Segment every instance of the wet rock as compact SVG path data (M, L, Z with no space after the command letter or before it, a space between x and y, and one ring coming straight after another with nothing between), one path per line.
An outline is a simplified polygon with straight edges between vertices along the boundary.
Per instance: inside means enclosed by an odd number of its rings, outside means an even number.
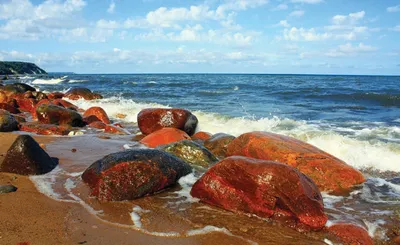
M14 116L9 113L8 111L0 109L0 132L9 132L13 131L18 130L18 123Z
M220 159L222 159L226 157L228 144L229 145L235 138L235 137L231 135L223 133L219 133L214 135L210 138L208 140L204 141L204 146Z
M103 98L100 94L94 93L89 89L85 88L77 87L79 88L72 88L65 93L64 97L65 97L72 100L76 100L81 99L90 100L99 99Z
M0 194L4 194L13 192L17 191L18 188L12 185L0 185Z
M145 109L140 112L137 117L138 121L138 125L142 133L147 135L163 128L176 128L185 131L189 135L193 135L197 126L198 121L196 117L190 112L186 110L182 109L153 108L149 109Z
M340 223L341 224L335 224L329 227L328 231L338 237L344 245L374 245L373 241L366 230L356 225Z
M44 99L48 99L47 95L45 93L36 91L34 92L32 92L32 94L37 101Z
M191 135L192 140L197 142L200 143L205 143L203 142L211 138L212 136L213 135L207 132L200 131L200 132L195 133L192 137Z
M92 128L100 129L104 129L108 126L102 122L98 121L93 121L95 122L90 123L88 126Z
M22 112L15 107L11 105L4 103L0 103L0 109L5 110L13 114L18 114Z
M365 180L362 174L358 171L339 159L311 145L293 138L276 134L264 132L253 132L244 134L232 141L228 148L228 156L239 155L260 159L277 161L294 167L311 178L317 184L321 191L325 191L339 193L346 192L354 186L363 183Z
M7 92L9 94L13 94L24 93L28 91L36 91L36 89L26 84L22 83L15 83L13 84L8 84L2 87L2 90Z
M111 123L107 114L101 107L92 107L88 109L87 109L83 115L84 118L88 118L91 122L96 121L100 121L106 124L110 124ZM91 116L91 120L90 118Z
M2 91L0 91L0 103L7 103L8 101L8 96Z
M24 116L22 115L23 116L19 115L13 115L16 120L19 124L27 122L26 121L26 120Z
M32 113L35 111L37 102L35 99L31 98L27 98L23 99L17 100L18 108L22 111Z
M185 133L185 132L175 128L164 128L150 134L143 138L140 142L141 143L149 147L154 148L158 146L175 142L188 139L191 139L190 136Z
M139 141L146 137L147 136L142 134L138 134L134 136L134 138L133 136L131 140L134 141Z
M193 166L197 166L206 168L210 166L215 164L218 160L211 152L204 147L190 140L181 141L157 147L157 149L170 153L176 156Z
M78 107L75 105L65 100L61 99L56 99L51 101L52 103L53 104L64 107L65 108L72 110L78 110Z
M49 100L62 99L64 97L64 93L58 92L53 92L47 95L47 96Z
M26 123L22 123L21 126L20 130L23 131L28 132L35 133L39 135L67 135L71 132L70 131L67 127L54 125L55 124L39 124L35 122L30 122Z
M57 164L40 146L31 136L27 135L19 135L7 152L5 157L3 161L0 165L0 171L5 172L14 173L24 175L35 175L44 174L49 172L55 168Z
M168 153L152 149L136 149L110 154L92 164L88 169L86 169L82 176L83 181L91 187L91 194L102 201L114 201L131 200L157 192L176 183L179 178L190 173L191 169L190 165L178 158Z
M191 195L206 203L226 209L234 212L254 214L260 217L277 219L283 221L286 225L303 230L318 230L323 228L328 219L323 210L323 201L320 193L313 181L293 167L281 163L238 156L232 156L224 159L209 169L193 186L191 191Z
M38 120L42 123L46 124L67 125L74 127L80 127L85 126L85 124L80 114L75 111L58 106L49 104L42 104L36 108L36 113Z
M106 125L105 129L104 127L104 132L107 133L122 135L129 135L130 133L126 130L120 127L119 127L112 125Z
M128 116L125 114L119 113L114 116L117 118L124 119Z

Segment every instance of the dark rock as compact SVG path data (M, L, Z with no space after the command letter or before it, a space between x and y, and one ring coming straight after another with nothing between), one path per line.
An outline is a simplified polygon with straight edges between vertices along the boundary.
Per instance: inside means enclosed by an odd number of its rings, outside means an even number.
M157 147L157 149L170 153L176 156L193 166L197 166L206 168L210 166L215 164L218 160L211 152L204 147L190 140L181 141Z
M15 93L24 93L28 91L36 91L36 89L27 84L21 83L16 83L12 84L9 84L5 85L2 89L8 92Z
M0 109L5 110L13 114L18 114L22 112L15 107L11 105L4 103L0 103Z
M65 93L64 97L65 97L72 100L76 100L81 99L90 100L99 99L103 98L100 94L94 93L89 89L85 88L77 87L79 88L72 88Z
M152 108L150 109L145 109L140 112L137 117L138 123L139 128L143 134L149 134L154 132L163 128L176 128L185 131L189 135L193 135L197 126L198 122L197 118L189 111L182 109L178 109L174 108L170 109L164 108Z
M47 96L49 100L61 99L63 98L65 94L60 92L51 92L53 93L49 93Z
M320 193L313 181L293 167L275 162L237 156L225 158L209 169L193 186L191 191L191 195L206 203L224 208L234 212L255 214L260 217L278 219L291 227L301 230L318 230L323 228L328 219L323 210L323 201Z
M18 188L12 185L0 185L0 194L3 194L17 191Z
M160 145L169 144L175 142L177 142L183 140L191 139L190 136L185 133L185 132L175 128L164 128L150 134L143 138L140 142L141 143L149 147L154 148Z
M51 101L53 105L54 104L60 106L61 106L68 109L77 111L78 109L79 108L75 105L65 100L61 99L56 99Z
M277 161L294 167L311 178L317 184L321 191L340 193L346 192L354 186L365 182L365 179L360 172L339 159L311 145L293 138L276 134L264 132L251 132L242 135L235 139L228 147L228 156L239 155L260 159Z
M12 115L7 111L0 109L0 132L9 132L13 131L18 130L18 123L14 116Z
M36 91L34 92L32 92L32 94L37 101L39 101L43 99L48 99L47 95L45 93Z
M19 135L7 152L5 158L0 166L0 171L5 172L14 173L24 175L35 175L44 174L49 172L55 168L57 164L40 146L31 136L27 135Z
M223 133L217 133L210 138L205 141L204 142L204 147L205 147L209 150L216 156L220 159L222 159L226 157L227 153L227 148L230 143L235 139L235 137L231 135Z
M157 192L176 183L179 178L190 173L191 169L190 165L178 158L168 153L162 151L151 149L136 149L110 154L92 164L88 169L86 169L82 176L83 181L88 184L91 189L91 194L100 200L105 201L115 201L130 200L134 199Z
M74 127L81 127L86 125L83 121L82 117L78 112L58 106L49 104L42 104L36 108L36 113L38 120L42 123L46 124L67 125Z

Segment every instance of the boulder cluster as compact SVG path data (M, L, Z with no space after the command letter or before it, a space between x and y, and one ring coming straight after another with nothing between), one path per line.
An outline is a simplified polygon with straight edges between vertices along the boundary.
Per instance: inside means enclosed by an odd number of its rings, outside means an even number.
M136 136L132 139L144 144L144 148L128 150L111 154L95 162L85 170L82 176L83 181L90 187L91 195L103 202L130 200L159 192L177 183L179 179L195 170L203 174L191 188L191 195L204 203L237 213L250 214L265 218L270 218L301 231L319 230L324 229L341 239L344 244L351 244L358 239L363 239L361 244L372 244L372 240L363 228L347 224L339 224L326 228L327 217L321 195L321 191L336 194L347 192L366 180L361 173L341 160L311 145L293 138L268 132L248 132L237 137L223 133L213 134L205 132L196 132L198 118L188 110L176 108L154 108L142 110L137 117L138 126L142 134ZM105 111L99 107L93 107L84 111L62 98L91 100L101 98L101 94L96 94L85 88L75 88L64 94L57 92L47 94L37 91L28 85L17 83L0 87L0 132L8 132L18 130L43 134L66 135L75 127L87 126L116 134L125 134L126 130L117 124L113 124ZM0 165L0 171L26 175L43 174L52 170L58 164L37 143L31 136L20 135L6 154L5 159Z

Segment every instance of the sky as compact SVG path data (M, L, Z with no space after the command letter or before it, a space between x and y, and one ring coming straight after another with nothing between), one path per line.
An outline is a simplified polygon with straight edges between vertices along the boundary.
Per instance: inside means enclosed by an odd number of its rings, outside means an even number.
M50 72L103 73L268 73L291 74L363 74L400 75L400 0L199 0L77 0L0 0L0 60L33 62Z

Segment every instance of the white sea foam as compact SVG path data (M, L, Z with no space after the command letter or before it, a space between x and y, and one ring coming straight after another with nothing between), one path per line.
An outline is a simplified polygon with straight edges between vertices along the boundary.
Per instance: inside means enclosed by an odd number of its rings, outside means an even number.
M363 220L363 221L367 228L368 233L370 237L374 237L380 239L386 239L385 230L381 228L381 224L382 225L386 223L384 220L378 219L380 220L375 220L374 222L370 222L366 220Z
M88 82L88 80L77 80L71 79L73 80L69 80L68 83L81 83Z
M335 244L331 241L327 239L324 239L324 242L329 245L333 245Z
M32 81L32 84L37 84L48 85L52 85L61 83L65 81L65 79L61 78L57 78L53 79L34 79L36 80Z

